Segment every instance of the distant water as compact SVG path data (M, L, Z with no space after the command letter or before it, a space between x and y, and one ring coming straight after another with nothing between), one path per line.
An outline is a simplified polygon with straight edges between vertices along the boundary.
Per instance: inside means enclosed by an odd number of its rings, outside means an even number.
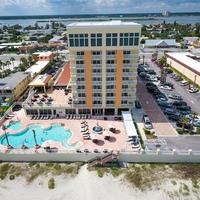
M55 17L50 18L52 17L45 18L40 16L31 18L32 17L25 17L21 18L17 16L15 20L14 17L10 17L9 19L5 19L1 17L0 18L0 26L6 25L10 25L19 24L23 26L33 25L37 22L40 25L44 25L52 21L58 21L63 23L66 25L73 22L78 21L88 21L93 20L91 21L100 20L112 20L110 19L116 20L133 21L138 23L147 25L150 24L157 24L163 22L165 19L166 23L173 23L175 20L177 23L186 24L191 24L200 23L200 15L194 16L183 15L177 16L164 17L160 16L146 16L148 17L136 16L136 17L120 15L120 16L95 16L79 17L81 16L73 17L59 17L61 18Z

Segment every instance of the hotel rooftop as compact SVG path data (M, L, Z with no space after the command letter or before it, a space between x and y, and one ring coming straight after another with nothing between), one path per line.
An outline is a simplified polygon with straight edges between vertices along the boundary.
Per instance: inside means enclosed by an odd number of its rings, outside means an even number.
M110 21L106 21L98 22L100 21L96 22L98 21L88 22L77 22L69 24L68 27L85 27L83 28L92 26L101 27L110 27L110 25L113 29L113 27L130 26L136 26L141 27L141 25L137 23L131 22L125 22L118 20L114 20Z

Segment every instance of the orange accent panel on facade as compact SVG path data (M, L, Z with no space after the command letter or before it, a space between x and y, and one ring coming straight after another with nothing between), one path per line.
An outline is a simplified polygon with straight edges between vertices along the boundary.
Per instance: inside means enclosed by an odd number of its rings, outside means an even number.
M88 108L92 108L93 104L93 97L92 92L93 94L92 85L92 66L91 62L92 58L91 51L85 51L84 53L85 69L85 74L86 90L86 105Z
M116 53L117 59L116 64L117 68L116 69L116 91L115 102L115 106L116 108L120 108L121 106L121 99L122 89L122 85L123 69L123 50L117 50L117 55Z

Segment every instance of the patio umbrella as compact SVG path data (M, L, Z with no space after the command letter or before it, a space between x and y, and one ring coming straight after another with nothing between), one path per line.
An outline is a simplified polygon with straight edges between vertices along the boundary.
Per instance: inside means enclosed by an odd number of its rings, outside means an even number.
M108 131L104 131L103 134L105 139L109 140L110 139L110 135Z
M49 96L46 94L46 93L42 96L46 98Z
M37 98L40 96L38 94L34 94L34 97Z
M98 138L96 134L91 134L91 136L90 136L92 140L92 142L97 143L98 142Z
M7 98L3 101L8 102L10 101L10 98Z

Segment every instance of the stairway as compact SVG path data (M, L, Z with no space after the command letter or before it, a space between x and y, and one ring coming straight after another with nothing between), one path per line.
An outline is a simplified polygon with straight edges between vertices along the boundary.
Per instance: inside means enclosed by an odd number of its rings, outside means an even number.
M102 165L106 163L110 162L114 160L117 160L118 159L118 155L116 154L111 153L105 156L99 157L97 157L95 158L90 160L89 162L88 160L88 166L91 167L97 165Z

